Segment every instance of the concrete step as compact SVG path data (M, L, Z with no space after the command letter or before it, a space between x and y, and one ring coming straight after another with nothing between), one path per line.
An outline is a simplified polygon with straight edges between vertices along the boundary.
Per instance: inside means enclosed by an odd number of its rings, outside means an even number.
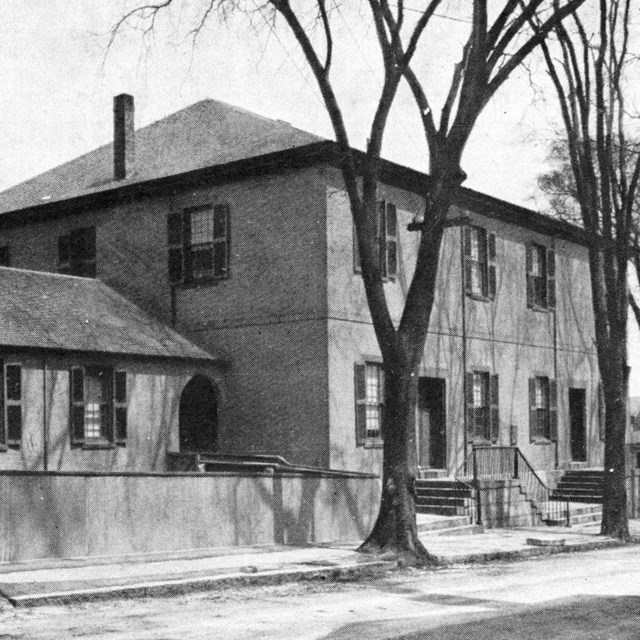
M570 502L578 502L590 504L601 502L602 498L601 496L593 495L586 495L568 494L553 492L551 496L551 501Z
M417 522L418 532L423 533L437 531L443 529L449 529L467 526L470 524L470 517L466 515L455 516L451 516L431 514L425 514L419 513L417 516Z
M454 536L478 534L484 533L484 528L478 524L467 524L467 525L429 531L419 534L423 537L448 536Z
M432 505L426 506L416 505L416 512L419 514L427 514L440 515L455 516L459 515L461 516L465 514L465 510L464 507L457 506L438 506Z
M466 498L470 497L470 492L459 489L447 488L420 488L416 487L416 496L434 497L441 496L445 498L452 497L457 497Z

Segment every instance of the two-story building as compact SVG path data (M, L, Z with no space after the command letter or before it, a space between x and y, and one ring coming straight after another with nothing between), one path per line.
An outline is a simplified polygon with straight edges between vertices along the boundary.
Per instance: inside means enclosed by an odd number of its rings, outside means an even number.
M215 439L203 437L196 447L234 454L276 453L297 464L355 471L378 471L381 463L383 382L380 354L364 296L347 197L343 187L335 143L214 100L204 100L135 132L131 96L116 97L114 142L0 193L0 259L12 267L95 277L226 364L224 404ZM462 187L450 217L467 216L469 224L448 227L442 249L436 298L420 372L416 443L419 466L434 475L451 475L461 468L472 443L517 445L536 470L545 473L575 465L600 466L604 455L600 434L598 379L586 243L580 228ZM381 255L386 273L385 289L393 317L398 321L415 262L418 234L407 227L421 213L428 175L385 161L379 190ZM70 457L61 466L80 464Z

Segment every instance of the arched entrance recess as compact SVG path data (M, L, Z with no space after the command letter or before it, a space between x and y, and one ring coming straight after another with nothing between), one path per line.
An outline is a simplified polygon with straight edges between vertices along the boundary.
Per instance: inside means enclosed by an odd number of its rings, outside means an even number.
M189 451L212 452L216 450L217 442L218 418L216 392L215 386L206 376L196 375L185 386L180 397L179 418L180 451Z

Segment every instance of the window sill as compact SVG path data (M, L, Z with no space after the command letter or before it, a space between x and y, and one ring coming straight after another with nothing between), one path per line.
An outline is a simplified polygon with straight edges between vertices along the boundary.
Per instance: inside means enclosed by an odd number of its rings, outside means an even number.
M373 438L365 441L362 446L366 449L379 449L383 448L383 444L384 444L382 439L373 439Z
M211 278L201 279L188 281L180 283L175 283L171 285L175 288L180 289L186 290L193 289L197 289L203 287L207 287L216 286L222 281L228 280L230 277L220 277L216 278L212 277Z
M465 293L467 297L476 301L485 302L490 302L494 300L494 298L489 296L485 296L485 295L468 292Z
M541 445L547 445L554 444L554 441L548 438L542 437L536 437L538 438L534 438L530 441L532 444Z
M535 312L547 313L551 313L555 310L550 308L542 306L529 304L527 308Z
M84 450L111 450L116 448L116 444L103 440L98 440L94 441L86 441L79 446Z

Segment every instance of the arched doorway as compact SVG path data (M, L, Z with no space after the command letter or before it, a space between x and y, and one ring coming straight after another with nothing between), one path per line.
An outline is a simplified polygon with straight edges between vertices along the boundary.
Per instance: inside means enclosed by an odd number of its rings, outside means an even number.
M179 417L179 435L181 451L189 451L212 452L216 450L218 421L216 392L214 384L206 377L202 375L196 375L188 383L183 390L180 398Z

